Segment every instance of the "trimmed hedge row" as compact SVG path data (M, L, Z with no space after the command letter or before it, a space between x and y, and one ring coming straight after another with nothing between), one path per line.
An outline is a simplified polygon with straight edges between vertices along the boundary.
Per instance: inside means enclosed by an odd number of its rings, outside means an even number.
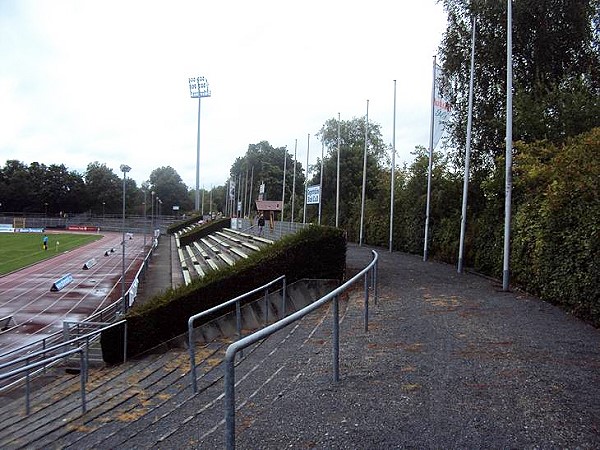
M167 234L171 235L184 229L189 226L195 225L202 219L202 215L195 215L183 221L170 225L167 229Z
M227 227L231 227L231 222L230 218L225 218L208 222L199 227L196 227L192 230L188 232L183 234L179 237L181 246L189 245L203 237Z
M343 280L346 256L346 242L342 230L328 227L312 226L304 230L289 236L264 249L245 260L240 260L235 266L212 272L202 279L198 279L189 285L165 293L138 307L132 309L126 317L128 329L128 356L136 355L182 334L187 331L187 321L190 316L236 297L285 274L289 284L303 278ZM123 361L122 348L122 330L112 329L102 333L101 341L105 362L116 363ZM245 302L251 302L256 298L246 298Z

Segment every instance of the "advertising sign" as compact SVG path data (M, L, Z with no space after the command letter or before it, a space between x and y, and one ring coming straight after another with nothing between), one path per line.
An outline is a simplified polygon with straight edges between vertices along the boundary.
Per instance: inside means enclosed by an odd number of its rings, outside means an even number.
M320 187L319 185L315 185L313 186L309 186L307 189L307 204L319 204L320 202Z

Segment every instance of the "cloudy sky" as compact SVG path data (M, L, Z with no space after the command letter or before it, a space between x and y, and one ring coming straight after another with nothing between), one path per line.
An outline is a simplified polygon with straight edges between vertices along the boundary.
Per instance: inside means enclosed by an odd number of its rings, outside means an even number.
M201 101L201 187L224 184L233 160L244 155L249 144L267 140L274 146L287 146L291 154L298 138L298 159L305 165L308 134L315 135L326 120L340 113L343 120L364 116L369 98L369 120L381 124L384 141L392 142L393 114L393 79L397 80L396 148L398 164L411 161L415 145L428 145L432 62L447 22L441 6L434 0L302 0L159 1L149 0L0 0L0 165L10 158L29 163L62 164L83 174L89 162L104 163L118 174L122 162L132 167L130 174L140 185L157 167L172 166L190 188L195 186L198 101L190 98L188 77L206 76L213 96ZM311 137L311 163L320 155L321 143Z

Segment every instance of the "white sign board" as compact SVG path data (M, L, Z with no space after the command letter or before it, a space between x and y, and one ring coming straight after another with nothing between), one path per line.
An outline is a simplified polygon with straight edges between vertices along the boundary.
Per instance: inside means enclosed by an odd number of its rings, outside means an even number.
M314 186L309 186L307 189L307 204L319 204L320 202L320 188L319 184Z

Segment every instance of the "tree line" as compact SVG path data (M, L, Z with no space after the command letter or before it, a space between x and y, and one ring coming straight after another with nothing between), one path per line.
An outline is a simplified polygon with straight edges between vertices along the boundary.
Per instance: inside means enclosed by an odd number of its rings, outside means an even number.
M83 174L69 169L63 164L53 164L47 165L34 162L28 165L18 160L8 160L0 170L0 213L41 214L56 216L62 213L75 214L86 212L97 215L114 215L122 213L123 181L122 175L116 173L104 163L94 162L89 164ZM154 169L148 179L139 186L131 177L125 180L126 214L143 214L145 209L149 214L154 207L156 214L160 208L162 214L172 215L174 205L182 212L187 212L193 209L194 201L194 191L188 189L177 172L169 166ZM214 190L219 193L214 195L213 211L222 207L224 196L223 188ZM208 204L210 192L205 191L206 212L212 207Z
M600 1L526 0L513 3L513 196L512 200L511 281L538 295L600 325L600 101ZM507 14L506 2L443 0L449 23L438 52L445 79L441 91L453 107L442 148L433 153L429 256L453 264L458 261L469 85L472 24L476 23L474 99L465 250L465 265L477 271L502 278L505 187L505 127ZM341 122L332 117L317 134L327 151L312 169L309 185L318 184L323 166L322 224L334 225L336 216L338 133L340 128L340 224L353 242L359 239L365 127L364 117ZM395 181L392 249L420 254L423 250L429 156L426 148L416 147L412 164L394 170ZM364 243L386 247L389 241L391 185L390 148L383 143L379 125L370 123L368 132ZM274 149L265 141L249 147L248 153L232 166L231 178L243 181L248 166L254 169L254 179L265 180L269 200L283 198L283 154L286 159L286 221L291 219L293 160L287 148ZM294 220L302 221L304 187L295 190ZM317 208L307 208L307 222L316 222Z

